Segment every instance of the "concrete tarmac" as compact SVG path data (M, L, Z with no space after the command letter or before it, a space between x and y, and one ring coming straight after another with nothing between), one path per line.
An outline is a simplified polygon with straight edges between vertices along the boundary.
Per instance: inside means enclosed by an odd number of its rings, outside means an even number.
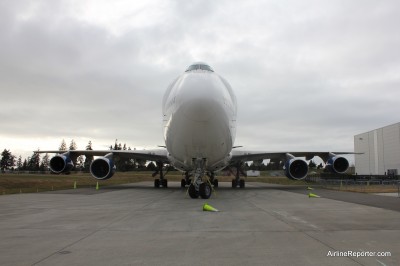
M69 190L39 193L8 195L0 196L0 265L97 265L306 265L400 265L400 211L330 198L308 198L306 189L247 182L246 189L232 189L228 183L221 183L216 195L208 200L190 199L177 183L171 182L168 189L154 189L151 182L143 182L110 188ZM362 255L366 252L390 252L391 256L328 256L337 252L357 252ZM206 201L221 212L202 212L202 206ZM314 193L324 194L325 190L315 189ZM382 196L370 195L374 197L391 198Z

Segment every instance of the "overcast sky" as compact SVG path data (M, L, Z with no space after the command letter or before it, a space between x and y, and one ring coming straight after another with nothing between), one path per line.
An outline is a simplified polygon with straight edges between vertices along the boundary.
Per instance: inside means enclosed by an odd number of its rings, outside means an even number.
M151 148L164 144L162 134L161 100L166 87L194 61L205 61L230 82L238 99L238 125L236 144L252 150L278 151L282 150L307 151L338 150L353 151L353 135L400 121L400 64L400 1L318 1L205 1L109 1L91 0L62 1L2 0L0 7L0 149L9 148L15 155L30 156L32 150L57 149L63 138L68 143L75 138L79 148L84 149L88 141L92 140L94 148L105 149L117 139L133 148Z

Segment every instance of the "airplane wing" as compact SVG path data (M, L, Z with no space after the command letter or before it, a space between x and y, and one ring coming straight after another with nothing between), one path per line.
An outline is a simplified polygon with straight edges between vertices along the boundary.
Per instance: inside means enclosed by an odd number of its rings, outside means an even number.
M356 154L353 152L323 152L319 151L313 152L292 152L288 151L272 152L252 151L234 150L233 149L232 154L231 163L235 163L249 161L254 161L267 159L276 160L286 160L288 154L292 155L295 157L304 157L308 160L312 159L315 155L326 161L333 155L337 155L338 154L342 155L351 154Z
M114 159L122 158L129 159L136 159L150 161L155 161L160 167L159 172L162 172L162 167L164 163L169 163L167 155L168 154L166 149L154 149L150 150L79 150L57 151L53 150L35 151L35 153L56 153L56 155L50 159L49 165L52 172L57 174L62 173L68 173L74 166L74 162L79 155L94 156L100 156L91 162L90 169L92 176L99 180L105 180L112 177L116 169Z
M167 149L152 149L150 150L71 150L65 151L53 150L35 151L35 153L54 153L61 154L68 153L71 158L77 157L81 155L96 156L104 156L111 153L115 156L122 158L133 159L138 159L150 161L154 161L166 163L170 163L167 157Z
M284 166L285 174L288 178L299 180L305 178L308 172L308 164L305 160L309 160L316 156L317 156L326 162L326 168L331 172L340 174L346 172L349 166L349 163L347 159L341 156L347 154L356 154L352 152L267 152L247 151L233 150L230 162L231 165L236 165L240 170L241 166L241 163L248 161L261 161L265 159L269 159L274 162L284 161L285 167ZM305 157L304 161L303 157Z

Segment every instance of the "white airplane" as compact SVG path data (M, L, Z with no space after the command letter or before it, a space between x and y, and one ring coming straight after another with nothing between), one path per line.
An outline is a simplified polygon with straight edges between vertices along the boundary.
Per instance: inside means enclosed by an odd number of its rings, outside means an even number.
M191 198L210 198L212 191L212 186L218 187L218 181L214 173L228 166L236 167L235 177L232 181L232 187L245 188L245 180L240 178L242 165L247 161L252 161L260 163L265 159L269 159L274 162L284 161L285 174L288 178L298 180L305 178L308 172L308 165L306 161L317 155L326 162L327 169L336 173L343 173L350 167L347 159L335 154L353 154L349 152L291 152L287 151L277 152L258 152L238 150L238 146L234 146L236 127L237 101L232 88L224 78L214 72L212 68L205 63L197 62L189 66L185 72L173 81L167 89L162 102L163 122L163 129L165 144L162 149L137 151L127 150L101 150L97 151L79 150L71 150L60 154L60 151L38 151L42 153L59 153L50 160L50 168L53 173L67 173L74 167L73 163L79 155L100 156L91 163L90 170L93 177L99 180L105 180L112 177L116 168L114 164L115 157L153 161L157 163L159 177L154 180L154 187L168 187L168 182L163 173L163 165L168 164L185 173L185 177L181 181L182 188L189 184L189 194Z

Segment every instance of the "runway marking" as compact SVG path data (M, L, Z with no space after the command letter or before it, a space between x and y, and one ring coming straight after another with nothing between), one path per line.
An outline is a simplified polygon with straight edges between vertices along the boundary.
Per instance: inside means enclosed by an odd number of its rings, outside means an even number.
M289 220L293 220L299 223L303 224L307 226L309 226L317 230L321 231L321 229L317 226L299 217L291 215L284 211L272 211L275 213L282 216L287 219Z
M384 266L388 266L386 264L377 259L376 260L377 262Z

